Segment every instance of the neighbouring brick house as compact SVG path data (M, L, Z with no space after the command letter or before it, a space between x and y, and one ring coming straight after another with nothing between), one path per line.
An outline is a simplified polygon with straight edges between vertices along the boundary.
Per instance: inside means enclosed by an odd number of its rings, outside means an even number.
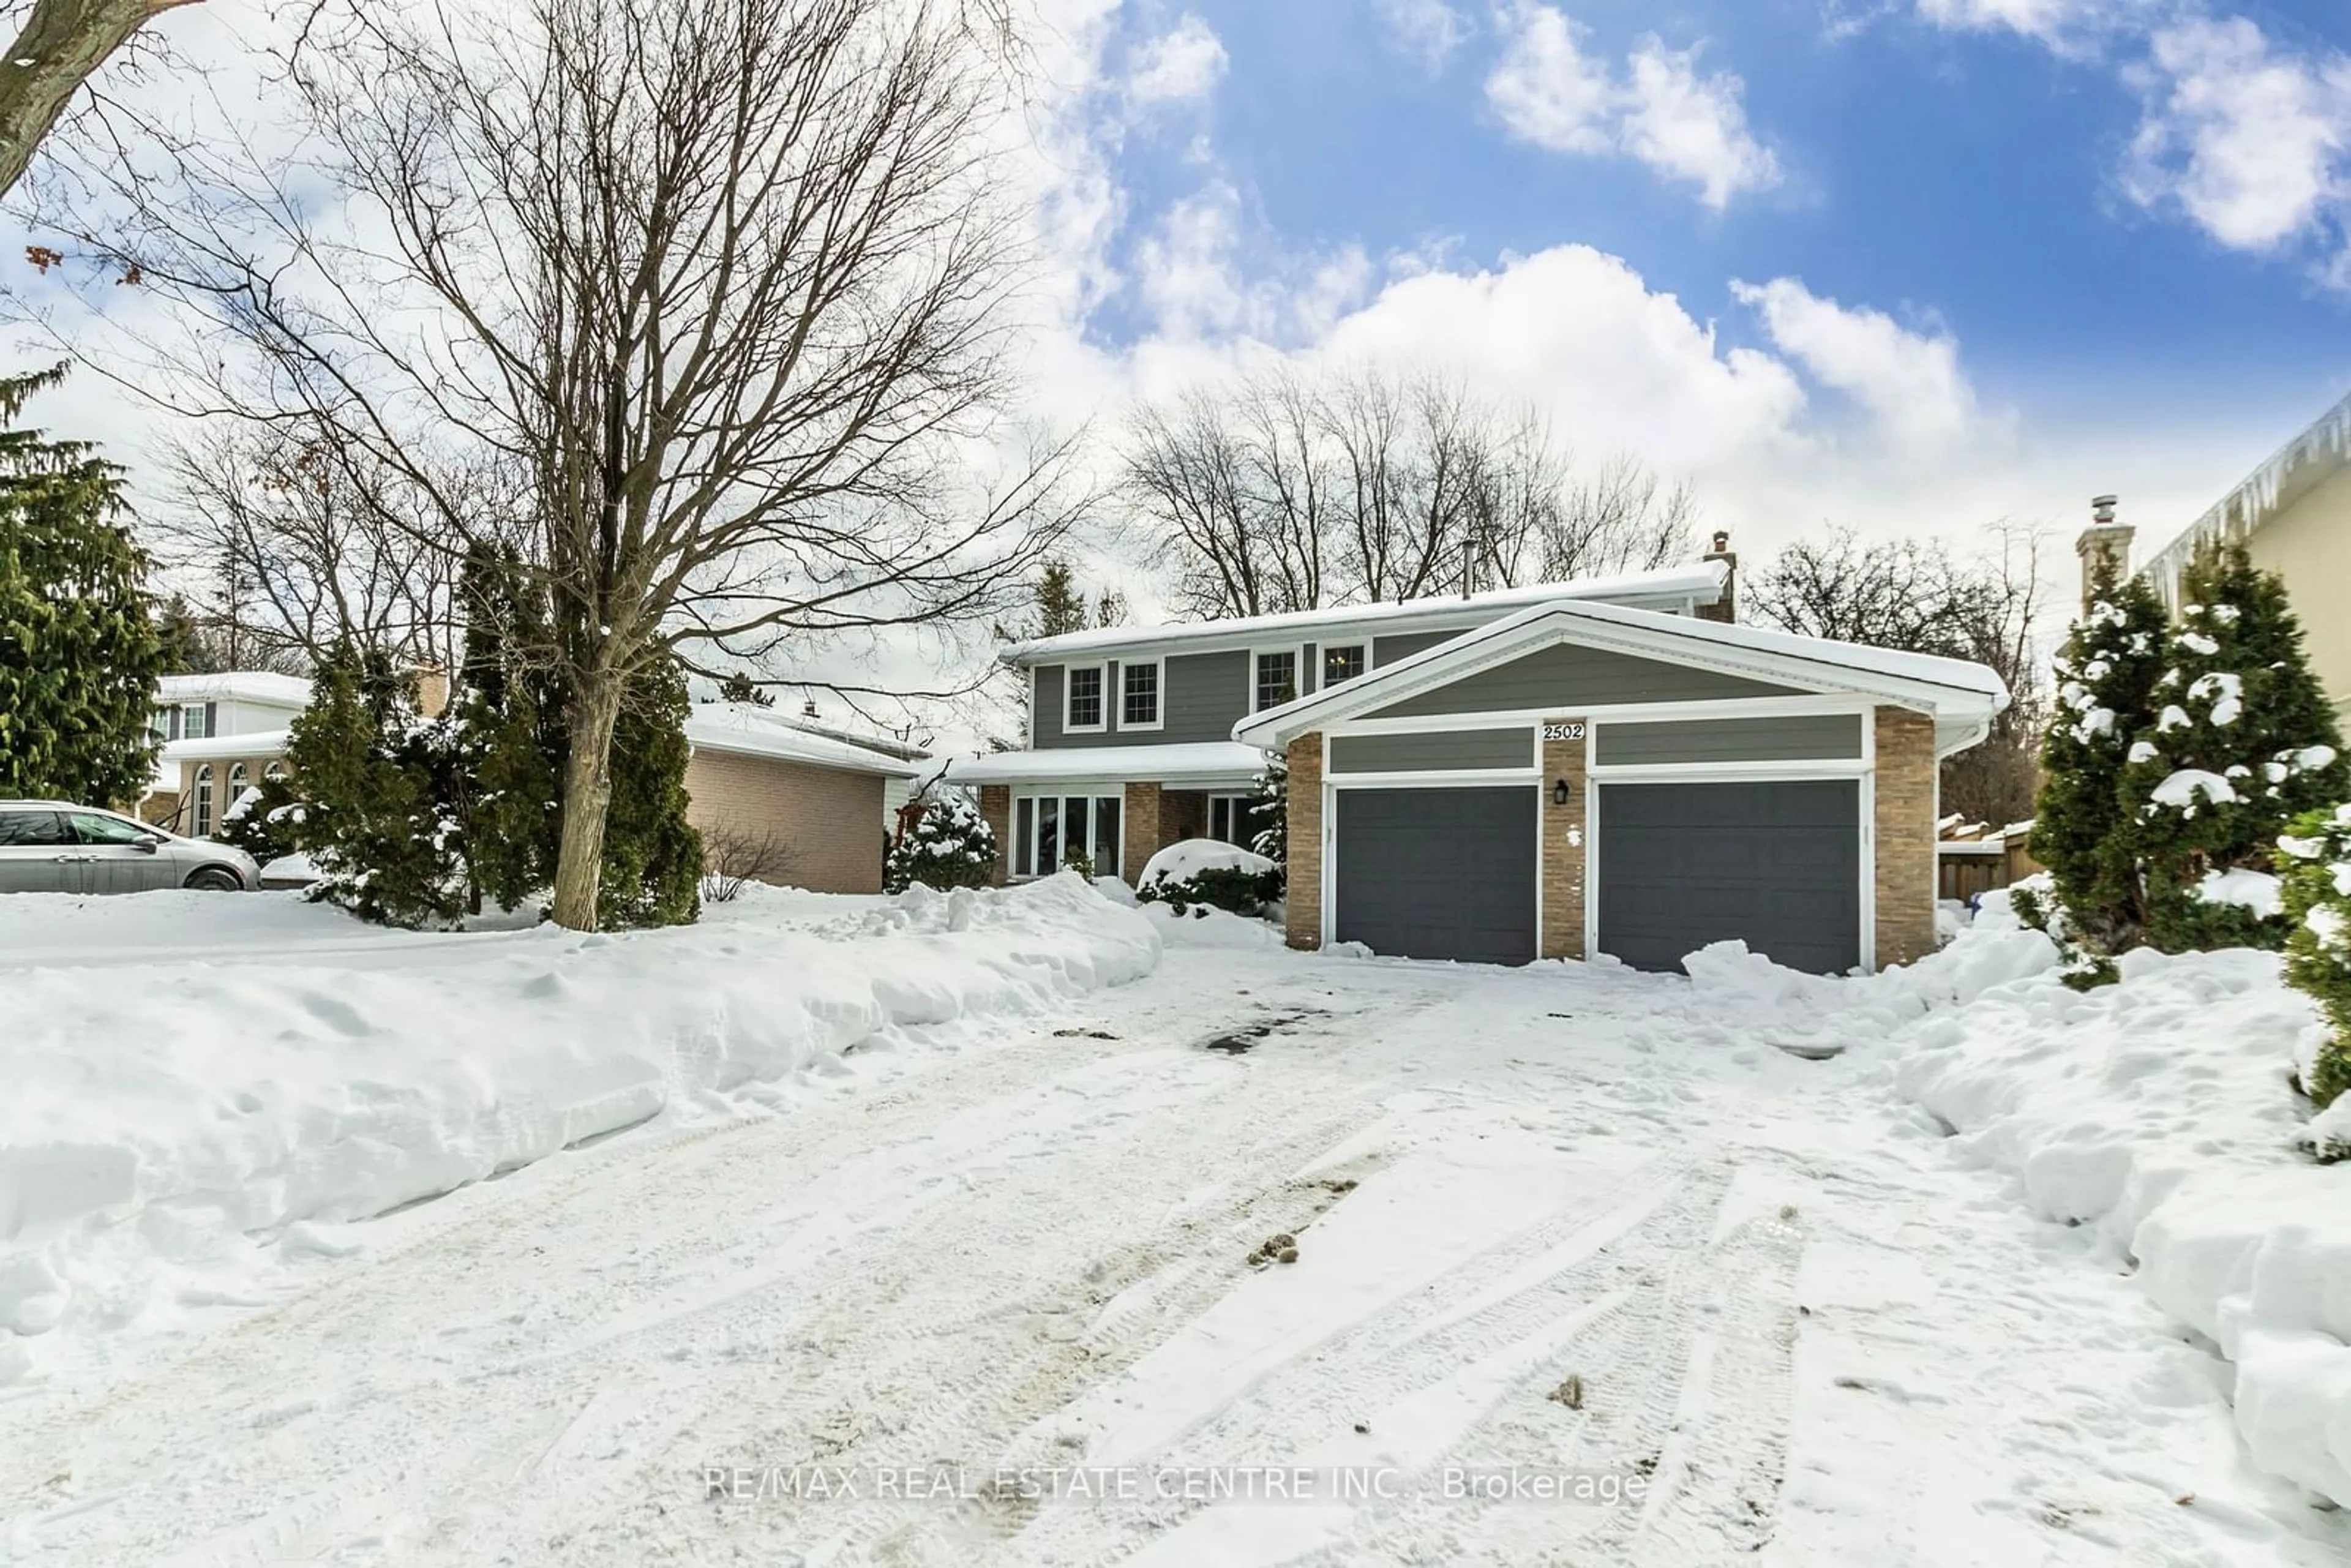
M694 705L687 719L689 816L713 854L762 881L830 893L881 892L885 836L927 753L893 738L862 736L755 705L713 702ZM309 701L310 683L301 678L247 672L215 675L167 677L159 684L156 732L163 740L155 786L139 807L143 819L196 837L208 836L246 790L283 771L290 726ZM448 700L445 676L430 670L420 676L420 707L438 714Z
M1606 954L1640 967L1670 968L1696 946L1734 936L1788 966L1832 973L1909 960L1935 945L1938 762L1981 738L2009 696L1995 673L1976 664L1877 650L1737 625L1730 617L1733 561L1719 535L1716 554L1695 568L1448 599L1187 626L1091 632L1014 646L1002 656L1032 674L1032 748L952 763L947 777L976 786L1007 850L1006 877L1049 874L1075 845L1102 871L1134 877L1155 849L1191 834L1240 840L1244 793L1270 751L1289 763L1289 940L1302 949L1351 941L1390 955L1506 963Z
M820 892L851 894L882 892L885 837L926 752L882 737L859 737L778 715L753 705L715 702L695 705L685 727L693 753L685 776L691 819L716 861L731 852L758 858L757 880Z

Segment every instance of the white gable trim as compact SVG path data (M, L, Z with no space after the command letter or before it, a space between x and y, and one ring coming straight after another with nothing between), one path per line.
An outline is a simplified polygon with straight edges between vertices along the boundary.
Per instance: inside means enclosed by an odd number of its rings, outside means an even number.
M1246 718L1235 727L1234 738L1269 749L1280 749L1298 734L1348 720L1368 725L1393 722L1371 717L1381 710L1517 660L1547 646L1565 643L1774 684L1816 696L1866 698L1957 719L1970 733L2007 705L2005 695L1890 671L1688 630L1715 623L1640 615L1614 607L1551 604L1463 635L1323 692ZM1724 699L1726 708L1752 712L1763 704L1795 706L1791 698ZM1682 704L1643 705L1660 717ZM1522 716L1479 710L1475 716L1486 721ZM1822 649L1847 653L1849 645L1821 642ZM1987 669L1980 674L1994 687L1998 681ZM1466 713L1446 720L1457 725Z

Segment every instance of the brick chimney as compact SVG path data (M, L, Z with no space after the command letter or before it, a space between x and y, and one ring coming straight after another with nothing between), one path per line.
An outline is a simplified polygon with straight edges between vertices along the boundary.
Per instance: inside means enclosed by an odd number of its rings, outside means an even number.
M2115 581L2119 581L2128 573L2130 547L2135 532L2134 527L2116 521L2117 497L2110 494L2093 498L2093 525L2078 536L2075 548L2081 563L2081 597L2085 611L2093 601L2094 586L2103 568L2110 571Z
M1729 549L1729 536L1727 530L1717 530L1712 536L1712 549L1702 557L1703 560L1725 562L1727 570L1719 600L1714 604L1698 606L1695 612L1698 618L1728 623L1736 622L1736 584L1737 555Z

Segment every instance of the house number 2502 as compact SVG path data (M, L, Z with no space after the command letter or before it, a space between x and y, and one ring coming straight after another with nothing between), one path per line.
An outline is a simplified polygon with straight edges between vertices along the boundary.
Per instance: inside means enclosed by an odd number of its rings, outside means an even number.
M1547 742L1555 741L1573 741L1583 739L1586 733L1586 724L1580 722L1568 723L1550 723L1542 726L1542 739Z

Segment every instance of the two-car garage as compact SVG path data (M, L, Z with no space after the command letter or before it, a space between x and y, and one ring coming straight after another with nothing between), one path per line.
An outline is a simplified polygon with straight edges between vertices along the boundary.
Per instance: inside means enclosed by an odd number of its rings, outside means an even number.
M1586 873L1593 881L1591 947L1639 968L1674 970L1683 956L1712 941L1734 937L1791 968L1841 973L1862 961L1862 821L1857 779L1591 783ZM1530 963L1541 951L1541 857L1573 847L1542 845L1541 785L1334 788L1332 849L1334 938L1396 956L1503 964Z
M1288 938L1297 947L1358 944L1376 954L1498 964L1607 956L1645 970L1671 970L1699 947L1732 939L1789 968L1832 974L1916 959L1936 946L1937 768L1947 754L1980 740L2008 697L1999 676L1984 666L1599 603L1562 601L1521 612L1237 724L1234 739L1285 754L1290 779Z

